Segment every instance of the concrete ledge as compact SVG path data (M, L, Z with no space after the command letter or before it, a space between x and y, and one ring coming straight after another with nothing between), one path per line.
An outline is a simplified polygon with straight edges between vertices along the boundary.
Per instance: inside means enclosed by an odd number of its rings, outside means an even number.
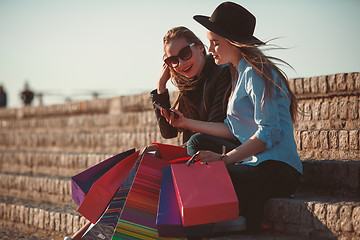
M326 159L349 160L359 160L360 158L359 144L360 140L359 130L357 129L351 130L346 129L342 130L313 130L295 131L294 134L295 140L297 144L298 151L300 158L305 159Z
M159 131L146 131L133 132L104 132L85 132L79 133L70 131L64 132L55 132L49 131L45 133L18 133L14 132L4 133L0 133L0 150L7 150L32 151L35 149L38 151L84 152L95 153L118 153L132 148L141 149L154 142L165 143L176 145L180 145L182 139L178 138L168 139L163 139Z
M334 75L320 76L308 78L302 78L290 79L289 83L290 87L294 93L299 99L312 98L318 98L331 97L345 95L359 95L360 91L360 72L354 72L352 73L342 73Z
M77 153L55 152L21 151L23 152L6 150L4 151L0 151L0 171L4 173L12 173L40 175L48 175L70 177L114 155L115 154L97 153Z
M58 206L53 204L42 204L42 206L35 206L34 202L10 198L6 198L0 197L0 226L6 226L10 223L13 227L17 227L18 229L27 228L34 229L57 232L70 235L79 230L82 226L86 224L87 219L79 215L73 207ZM9 203L12 201L17 203Z
M301 109L302 113L299 114L297 120L294 125L294 129L299 130L323 130L330 129L334 130L347 129L360 129L359 99L354 100L349 100L328 102L329 101L321 101L303 102L299 103L299 108Z
M71 183L69 178L65 178L44 176L37 176L14 174L8 174L0 173L0 191L2 196L16 197L26 199L28 199L40 202L45 202L43 201L59 204L74 204L71 196Z
M111 131L115 132L124 131L138 131L142 129L154 130L158 130L158 128L154 112L151 110L146 110L141 112L122 112L117 114L101 113L88 113L66 116L68 115L33 117L18 119L2 119L0 123L0 131L4 132L9 131L30 132L46 132L49 128L53 131L62 131L87 132L96 130L100 132L107 132ZM349 129L360 129L359 98L355 99L346 99L334 101L325 101L317 99L316 101L303 101L299 103L300 112L294 125L294 129L301 130Z
M357 239L360 235L360 201L348 201L341 199L329 199L318 197L304 197L297 198L292 199L281 198L277 199L272 199L267 202L265 209L266 218L273 230L279 232L296 233L307 239Z
M350 161L328 160L303 160L303 174L301 186L301 189L305 189L307 191L327 193L328 194L345 197L356 196L360 196L360 161Z
M292 199L280 198L272 199L267 202L265 208L265 214L268 225L271 231L287 234L296 234L307 239L355 239L360 236L360 202L355 202L342 200L318 198L309 198L305 197ZM22 200L16 202L16 199L9 198L5 201L3 197L0 203L0 223L4 224L9 223L19 225L25 228L53 231L65 234L71 235L86 223L86 219L80 216L72 210L63 208L61 211L57 205L50 205L35 207ZM17 203L9 203L12 201Z

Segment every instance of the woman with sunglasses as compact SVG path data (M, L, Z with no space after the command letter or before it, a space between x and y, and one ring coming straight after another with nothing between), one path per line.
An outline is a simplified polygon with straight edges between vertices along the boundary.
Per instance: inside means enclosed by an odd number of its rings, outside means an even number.
M166 115L167 120L174 126L191 130L199 133L193 135L188 142L187 146L189 155L197 154L197 160L205 162L216 161L224 161L227 167L239 200L239 206L246 218L247 227L248 231L260 231L261 223L265 201L273 197L287 197L294 193L299 184L302 173L302 163L298 155L293 133L293 124L297 111L296 100L288 85L286 76L271 60L281 60L265 56L259 47L266 44L253 36L255 25L255 17L248 11L240 5L230 2L226 2L219 5L210 17L204 16L194 16L194 19L208 29L207 36L210 42L209 52L211 52L215 61L219 65L228 63L232 70L233 83L231 95L228 103L227 116L223 123L208 123L185 118L178 110L179 119L172 116ZM234 146L231 141L235 138L243 143L239 146ZM227 149L222 152L223 147Z
M214 59L209 55L207 55L204 45L196 35L186 27L176 27L169 30L163 38L164 50L164 62L156 89L151 92L151 98L153 102L157 102L166 107L170 107L169 93L166 87L167 82L171 79L172 83L176 86L179 91L173 107L180 111L188 118L204 121L221 122L225 119L227 99L230 92L231 82L231 75L228 66L219 66L214 63ZM179 133L183 131L183 144L187 141L194 132L171 126L161 114L160 109L154 108L162 136L167 139L177 137Z

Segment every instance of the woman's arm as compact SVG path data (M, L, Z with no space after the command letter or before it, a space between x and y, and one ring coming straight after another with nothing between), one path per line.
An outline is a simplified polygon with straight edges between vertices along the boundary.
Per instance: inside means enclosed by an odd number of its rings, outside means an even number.
M232 164L243 161L244 160L252 156L256 155L260 153L266 149L266 145L264 142L254 135L250 138L250 139L238 147L227 153L223 158L221 154L220 154L210 151L199 151L199 153L197 157L197 160L204 162L218 161L222 160L227 164Z
M166 119L166 118L161 115L160 110L155 107L154 108L154 112L155 110L156 117L160 130L161 135L166 139L168 139L173 138L178 136L178 130L177 128L170 125ZM157 93L157 90L153 90L150 95L151 96L151 100L152 102L156 101L165 106L170 107L169 93L166 89L164 93L160 94Z
M161 111L162 116L164 116L169 123L171 125L178 128L182 128L190 130L190 131L202 133L211 135L230 140L233 140L233 137L227 126L224 123L220 122L207 122L191 119L185 118L182 113L175 109L171 109L179 115L179 118L175 119L174 115L172 112L170 117L165 110Z

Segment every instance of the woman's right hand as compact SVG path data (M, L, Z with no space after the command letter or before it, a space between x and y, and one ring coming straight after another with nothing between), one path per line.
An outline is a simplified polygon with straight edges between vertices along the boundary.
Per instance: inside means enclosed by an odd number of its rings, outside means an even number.
M165 117L168 123L174 127L183 128L186 124L187 118L185 118L183 114L179 111L173 108L171 108L170 114L169 116L168 112L164 109L161 110L161 115ZM175 113L174 115L175 112L178 116L179 117L175 117Z
M162 66L160 76L158 81L157 92L159 94L161 94L165 92L166 90L166 85L168 81L170 78L170 69L169 67L165 62Z

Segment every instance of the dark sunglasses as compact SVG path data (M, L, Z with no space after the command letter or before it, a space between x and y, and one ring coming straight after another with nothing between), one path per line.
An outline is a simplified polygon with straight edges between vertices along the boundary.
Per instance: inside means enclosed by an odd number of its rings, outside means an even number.
M179 62L179 58L183 60L189 60L192 56L192 52L191 47L195 45L195 43L192 43L187 46L181 49L178 54L177 56L171 56L167 58L164 60L166 64L170 67L175 68L178 66Z

